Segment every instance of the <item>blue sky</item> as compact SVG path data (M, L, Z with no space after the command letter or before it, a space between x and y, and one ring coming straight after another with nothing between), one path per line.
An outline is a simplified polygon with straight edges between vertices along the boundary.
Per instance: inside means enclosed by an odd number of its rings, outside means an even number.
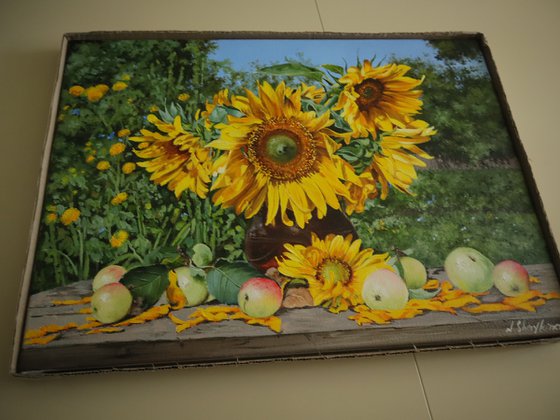
M399 57L425 57L429 59L434 59L433 50L422 40L278 40L246 40L217 40L218 47L212 58L220 61L228 58L236 70L251 70L250 63L258 59L261 65L266 65L275 62L284 62L286 58L297 59L297 52L303 53L305 58L311 61L314 65L333 64L344 66L344 59L350 65L355 65L357 57L370 59L374 56L378 59L383 59L395 55Z

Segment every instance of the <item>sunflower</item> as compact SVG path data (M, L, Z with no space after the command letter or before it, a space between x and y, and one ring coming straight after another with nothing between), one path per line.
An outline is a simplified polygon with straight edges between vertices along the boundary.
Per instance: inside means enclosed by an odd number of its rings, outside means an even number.
M367 137L370 132L375 139L378 130L391 131L396 127L404 127L408 117L417 114L422 106L422 102L419 98L422 94L421 90L415 89L424 81L404 76L411 68L405 65L391 64L379 67L372 67L370 60L364 60L362 67L350 67L345 75L338 80L344 87L333 110L342 110L342 115L350 126L353 137Z
M145 129L141 129L141 136L135 137L130 137L130 140L141 143L133 153L146 161L136 163L152 174L150 179L159 185L167 185L168 189L174 192L178 199L185 190L194 191L201 199L207 196L211 170L211 150L203 146L200 139L183 128L180 116L176 116L172 124L162 121L152 114L148 116L148 121L155 125L160 132L153 132Z
M390 268L387 262L388 254L375 254L371 248L360 250L362 240L353 241L351 235L345 236L329 234L322 241L313 233L311 246L284 244L286 251L281 259L278 259L278 269L283 275L294 278L302 278L307 280L314 304L328 307L331 312L337 313L362 303L361 292L365 278L374 271L384 268Z
M428 142L432 135L436 134L436 130L420 119L407 123L406 128L398 128L391 133L382 137L380 144L381 151L375 155L372 163L369 169L381 186L381 198L385 199L388 194L390 184L401 192L411 194L409 188L412 183L417 177L415 167L425 167L426 163L418 158L431 159L432 157L416 145Z
M337 145L330 136L333 132L327 128L333 124L328 112L318 116L312 111L304 113L301 109L301 90L287 89L283 81L274 89L269 83L258 84L258 96L247 90L247 97L234 97L231 104L244 113L242 117L228 116L228 122L217 126L221 131L220 138L210 143L211 147L226 151L223 167L211 188L216 191L213 197L214 204L233 208L237 214L244 213L246 218L252 218L261 208L266 207L266 224L274 224L278 213L285 225L292 226L293 222L288 214L291 210L298 226L303 227L312 216L312 212L316 209L318 218L324 218L328 207L340 209L339 196L351 200L347 189L341 180L344 176L341 166L336 163L342 159L334 155ZM358 178L350 170L347 176Z
M210 120L210 116L217 107L221 106L230 107L234 107L243 112L248 109L248 100L244 97L238 97L229 94L229 89L222 89L215 94L211 102L206 102L205 106L205 110L200 112L200 117L204 120L206 128L210 129L214 123ZM235 102L235 106L233 105Z

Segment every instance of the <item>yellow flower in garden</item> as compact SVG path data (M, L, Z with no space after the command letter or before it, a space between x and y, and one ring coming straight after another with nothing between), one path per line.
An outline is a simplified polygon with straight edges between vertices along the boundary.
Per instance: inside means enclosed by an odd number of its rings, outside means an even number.
M391 131L396 127L404 127L410 116L419 113L422 105L420 98L422 91L416 88L424 81L404 76L411 68L405 65L391 64L374 68L369 60L364 60L363 65L359 67L350 67L345 75L338 80L344 87L333 110L342 110L342 115L351 127L354 137L367 137L370 132L376 138L378 129L385 131Z
M46 217L46 222L47 224L51 224L57 221L58 217L56 213L48 213Z
M48 205L46 208L47 211L52 212L56 212L57 210L57 206L55 205Z
M82 95L85 90L82 86L76 85L73 86L69 88L69 93L73 96L78 97Z
M338 312L346 310L363 302L361 292L365 278L374 271L381 269L391 269L387 262L388 254L375 254L371 248L360 250L362 240L353 241L351 235L345 236L329 234L322 240L313 233L311 246L285 244L286 250L278 261L278 271L288 277L306 279L309 285L309 290L315 305L323 305L333 312Z
M96 84L94 88L98 90L104 95L109 91L109 86L105 84L98 84L97 86Z
M125 82L119 81L115 83L114 83L112 87L112 90L115 91L121 91L127 88L128 86Z
M132 77L128 74L123 74L121 78L124 81L129 81L131 78Z
M177 99L182 102L186 102L190 97L190 95L186 93L182 93L178 95Z
M110 239L110 243L111 247L115 248L119 248L120 247L128 240L129 236L128 232L124 230L119 230L116 234L112 235Z
M98 170L103 171L108 170L110 167L111 166L109 162L105 160L98 162L97 166L96 167Z
M136 164L132 162L127 162L122 165L122 172L127 175L133 172L136 168Z
M186 189L194 192L203 199L207 196L212 167L211 150L203 145L200 139L183 128L180 116L176 116L172 124L164 122L151 113L148 117L148 121L156 126L160 132L152 132L145 129L141 130L141 136L129 138L133 141L140 142L138 149L134 150L134 154L146 161L137 163L153 175L149 179L159 185L165 186L179 198Z
M132 133L131 132L129 129L122 129L118 131L117 136L120 138L128 136Z
M64 121L65 117L65 115L63 114L59 114L57 120L60 122Z
M149 110L151 113L155 113L155 112L159 111L159 109L156 105L152 105L149 109Z
M74 222L77 221L80 215L81 214L79 210L73 207L72 207L65 210L60 218L60 221L65 225L69 225Z
M86 90L86 94L89 101L92 102L97 102L103 98L104 94L101 90L96 87L91 87Z
M96 158L92 155L88 155L86 158L86 163L90 163L94 161L95 159Z
M251 218L263 207L267 209L266 224L273 224L278 213L285 225L293 225L288 212L292 212L298 226L303 227L316 209L318 218L324 218L328 207L340 209L339 196L351 200L348 190L342 181L358 182L357 177L350 166L344 166L334 152L338 146L330 136L335 134L328 128L335 122L329 118L330 113L326 112L319 116L313 111L303 112L301 108L301 90L287 89L283 82L274 88L266 82L258 86L258 96L249 91L246 98L232 97L232 105L246 115L239 117L228 116L228 124L218 125L222 136L208 145L227 152L223 159L224 166L213 185L213 200L215 204L233 208L237 214L244 213L246 218Z
M115 206L121 204L128 199L128 194L125 192L120 192L122 193L118 193L115 197L112 198L111 203L111 204Z
M111 146L109 150L109 154L112 156L115 156L120 154L123 153L126 148L126 146L122 143L119 142L112 145Z

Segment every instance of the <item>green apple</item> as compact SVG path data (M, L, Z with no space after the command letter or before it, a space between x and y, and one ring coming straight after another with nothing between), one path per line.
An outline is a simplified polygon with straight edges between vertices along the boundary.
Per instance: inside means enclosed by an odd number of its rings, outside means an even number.
M208 297L208 289L206 281L204 277L204 271L202 270L185 266L174 269L177 275L177 284L185 296L187 301L186 306L195 306L204 303Z
M246 281L241 287L238 294L238 303L242 311L248 315L257 318L262 318L271 316L279 310L282 303L283 295L281 287L273 280L262 277L255 277Z
M402 276L405 281L408 288L411 289L420 289L426 284L427 280L427 272L425 266L418 260L408 256L402 256L399 260L403 270Z
M125 317L131 309L133 298L131 293L126 286L119 282L115 282L103 286L93 293L91 302L92 314L95 319L102 323L111 323L119 321Z
M393 272L387 269L380 269L368 275L364 282L362 290L362 296L364 301L369 308L377 310L399 310L404 308L407 304L409 295L407 285L403 279Z
M511 260L505 260L496 265L493 271L492 276L495 287L503 294L511 297L520 295L528 291L530 282L529 279L530 277L527 271L522 265L515 261Z
M494 266L492 262L485 256L475 249L467 247L460 247L453 250L447 257L444 264L444 267L448 277L454 286L467 292L476 293L481 293L490 289L493 285L492 273Z
M118 265L110 265L100 270L95 276L92 282L92 288L94 292L96 291L105 285L110 283L119 282L127 270L123 267Z

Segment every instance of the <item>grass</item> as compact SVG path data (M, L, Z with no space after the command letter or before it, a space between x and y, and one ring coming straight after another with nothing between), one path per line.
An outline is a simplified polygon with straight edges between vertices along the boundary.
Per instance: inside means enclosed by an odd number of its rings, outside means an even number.
M430 267L442 266L446 256L454 247L465 246L476 248L496 263L505 259L513 259L525 264L545 263L550 259L521 172L517 169L494 168L490 169L456 170L432 170L421 171L414 187L415 196L394 193L384 201L377 201L369 206L364 213L354 216L352 220L365 245L379 251L387 251L395 248L412 250L412 255Z

